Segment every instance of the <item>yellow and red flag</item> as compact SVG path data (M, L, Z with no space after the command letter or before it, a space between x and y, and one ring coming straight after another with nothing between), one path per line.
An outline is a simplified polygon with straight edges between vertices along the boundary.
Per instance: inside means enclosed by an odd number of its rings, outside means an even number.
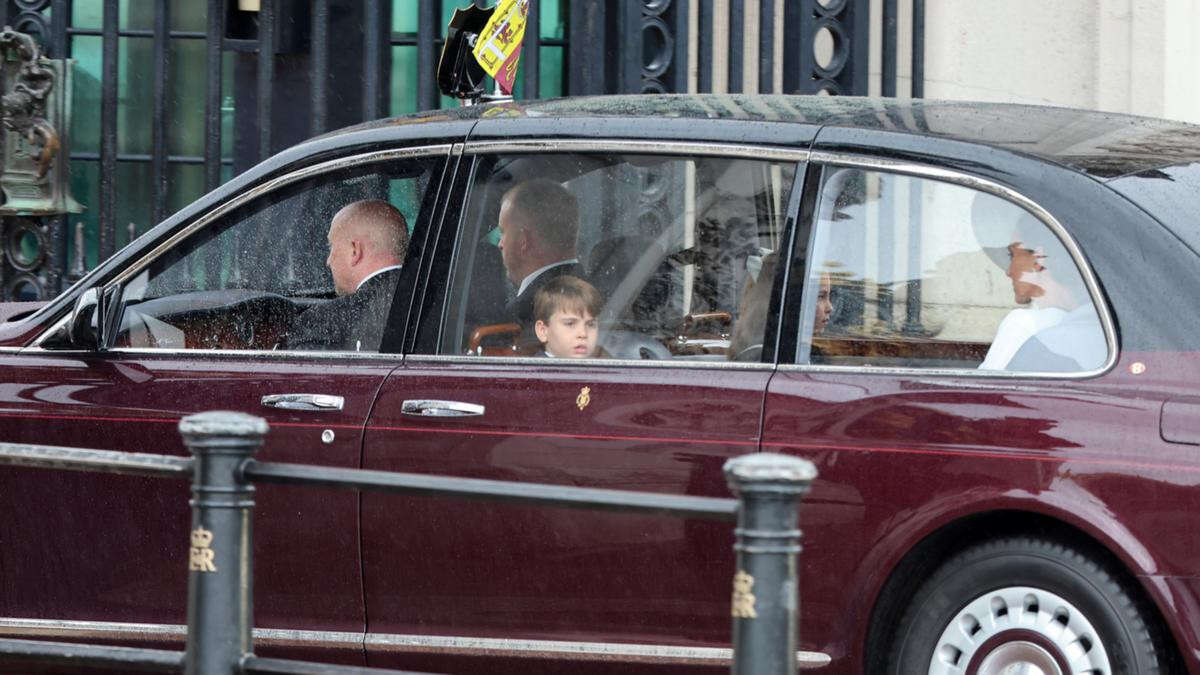
M494 78L503 93L507 95L512 93L515 76L527 20L530 0L501 0L481 32L473 51L476 60L487 73Z

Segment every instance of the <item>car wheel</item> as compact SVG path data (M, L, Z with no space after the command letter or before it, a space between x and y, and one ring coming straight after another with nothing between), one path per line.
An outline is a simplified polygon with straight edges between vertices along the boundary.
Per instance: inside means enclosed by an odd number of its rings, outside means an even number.
M899 625L889 659L889 672L906 675L915 673L999 675L1013 673L1044 673L1149 674L1163 672L1153 633L1137 603L1116 576L1095 559L1071 547L1037 538L1015 538L992 541L966 550L947 561L919 588Z

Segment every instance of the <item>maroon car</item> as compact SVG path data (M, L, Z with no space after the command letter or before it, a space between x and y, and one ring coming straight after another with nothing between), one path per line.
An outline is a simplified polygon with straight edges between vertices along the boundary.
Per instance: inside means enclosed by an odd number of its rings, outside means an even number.
M1200 231L1200 128L1179 123L1057 108L838 98L648 95L491 105L383 121L320 137L272 158L158 225L53 301L0 323L0 441L184 454L175 426L182 415L220 407L264 416L271 425L263 460L724 497L724 460L759 449L809 458L821 474L802 508L800 659L802 668L844 673L1140 673L1200 671ZM259 652L419 670L497 672L677 672L728 667L733 537L727 525L670 518L264 486L256 513L256 642ZM158 644L183 641L188 486L153 479L0 467L0 636ZM338 280L357 250L337 222L347 208L401 214L386 294L345 313L367 287Z

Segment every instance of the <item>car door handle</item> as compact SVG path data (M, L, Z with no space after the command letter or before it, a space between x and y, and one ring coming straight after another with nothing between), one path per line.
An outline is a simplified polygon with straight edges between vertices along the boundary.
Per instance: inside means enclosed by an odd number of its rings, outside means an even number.
M283 409L314 411L342 411L344 404L344 398L340 396L321 394L290 393L288 394L274 394L262 396L260 403L264 406Z
M422 416L471 416L484 414L486 407L478 404L454 401L442 400L412 399L403 401L401 409L402 414Z

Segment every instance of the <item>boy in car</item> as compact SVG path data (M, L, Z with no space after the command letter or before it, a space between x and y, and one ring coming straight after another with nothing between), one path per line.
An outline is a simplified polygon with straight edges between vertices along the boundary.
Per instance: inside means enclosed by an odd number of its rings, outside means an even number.
M589 358L596 355L598 333L597 318L603 303L600 293L591 284L574 276L562 275L549 281L538 290L534 299L534 331L547 356L561 358Z

